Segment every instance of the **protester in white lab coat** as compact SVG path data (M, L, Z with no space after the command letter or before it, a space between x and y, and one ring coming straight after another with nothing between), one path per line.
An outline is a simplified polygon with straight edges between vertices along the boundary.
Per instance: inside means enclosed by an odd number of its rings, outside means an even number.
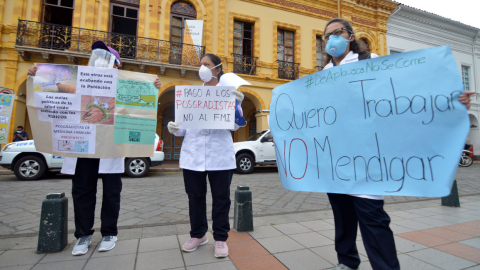
M328 193L329 200L333 210L335 226L335 248L339 262L338 266L333 270L353 270L358 269L361 261L358 254L356 243L357 229L359 225L366 251L371 265L374 270L399 270L400 266L397 256L393 234L389 226L390 218L383 208L384 203L383 196L373 195L353 195ZM336 17L328 22L325 29L324 41L326 42L326 52L328 53L326 69L339 65L343 65L365 59L379 57L375 54L361 51L360 47L355 38L352 26L349 21ZM459 101L470 107L470 96L474 92L467 92L459 97Z
M234 130L180 129L176 123L170 122L168 126L168 131L176 136L184 136L180 157L180 166L183 170L185 187L189 200L189 213L191 229L190 233L191 237L182 247L182 251L189 252L196 250L198 246L208 244L208 239L206 234L208 229L206 200L207 188L206 179L208 175L213 201L212 209L213 229L213 236L215 240L214 257L228 257L228 248L226 242L230 228L229 219L229 212L231 203L230 196L230 185L236 164L231 131L237 130L239 126L235 124ZM207 54L201 60L201 66L199 72L200 78L205 82L204 86L217 86L223 73L221 60L217 55ZM243 101L243 94L237 91L232 91L239 104ZM228 86L228 83L222 81L222 85Z
M65 157L61 173L72 175L72 193L74 209L75 232L74 235L78 240L72 251L72 255L82 255L87 254L93 232L94 218L98 178L101 177L103 185L103 196L101 214L101 228L102 240L99 247L99 251L108 251L114 248L116 243L118 234L117 225L120 208L120 203L122 186L121 175L124 171L125 158L113 158L105 159L83 158ZM121 62L121 58L117 51L112 48L107 46L103 41L97 41L92 44L92 54L89 62L89 66L109 68L118 68ZM35 76L37 68L33 65L29 70L28 75ZM161 88L161 81L157 78L154 84L157 88Z

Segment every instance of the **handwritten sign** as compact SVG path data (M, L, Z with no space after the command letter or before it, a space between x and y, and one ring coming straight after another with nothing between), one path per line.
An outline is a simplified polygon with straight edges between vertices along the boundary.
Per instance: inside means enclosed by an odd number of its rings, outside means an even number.
M356 194L418 196L435 197L449 195L469 128L469 123L466 107L458 101L458 96L463 93L463 84L450 48L445 46L366 60L339 66L304 77L274 89L270 111L270 127L274 138L279 174L284 188L292 190Z
M231 92L236 87L224 86L176 86L175 93L175 121L180 128L203 129L233 129L235 121L235 97Z

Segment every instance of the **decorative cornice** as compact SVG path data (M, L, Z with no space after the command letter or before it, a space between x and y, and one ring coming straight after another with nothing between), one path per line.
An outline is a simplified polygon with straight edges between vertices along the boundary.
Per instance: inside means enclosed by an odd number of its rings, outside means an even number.
M447 44L451 46L452 50L470 54L472 53L472 48L471 43L460 43L460 44L452 42L453 41L444 38L440 38L433 36L426 36L425 33L420 34L416 32L404 29L389 26L389 29L387 33L388 36L395 36L403 39L407 39L413 41L425 44L432 46L441 46Z
M244 1L275 8L297 13L304 15L315 17L319 17L328 20L332 18L338 17L338 13L314 7L285 0L242 0Z
M438 15L401 5L398 9L397 8L398 12L393 13L387 21L389 22L399 18L413 22L426 25L432 26L441 30L445 30L474 38L476 34L480 29L475 28L447 18L442 17Z
M377 27L377 23L375 22L370 21L363 19L355 17L351 17L352 21L355 22L367 25L374 27Z

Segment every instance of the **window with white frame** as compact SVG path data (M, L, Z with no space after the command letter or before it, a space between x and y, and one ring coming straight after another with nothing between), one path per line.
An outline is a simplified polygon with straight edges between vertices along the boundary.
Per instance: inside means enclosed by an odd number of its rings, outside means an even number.
M470 67L468 66L462 65L462 78L464 86L464 90L467 91L471 90L470 89L469 81L470 81L469 75L470 69Z

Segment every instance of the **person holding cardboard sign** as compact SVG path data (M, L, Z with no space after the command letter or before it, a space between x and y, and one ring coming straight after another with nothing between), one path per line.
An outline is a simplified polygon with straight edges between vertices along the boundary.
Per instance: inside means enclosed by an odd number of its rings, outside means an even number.
M335 232L335 247L339 263L333 270L352 270L359 269L360 260L356 244L357 228L360 227L363 242L372 268L376 270L399 270L400 266L397 255L393 233L389 226L390 218L383 208L384 203L383 196L375 195L354 195L334 193L327 193L334 214ZM327 63L323 70L337 66L355 62L365 59L380 57L376 54L362 51L357 41L351 23L344 19L334 18L327 23L324 33L324 41L326 41ZM459 101L469 108L470 104L470 96L474 92L467 92L459 96Z
M229 212L231 203L230 196L230 186L236 164L231 130L223 129L216 130L200 129L180 129L175 122L168 122L168 131L176 136L184 136L180 157L180 166L183 170L185 187L189 200L189 213L191 229L190 234L191 238L181 247L184 252L193 252L200 246L208 243L207 233L208 227L206 201L207 188L206 181L207 175L209 180L213 199L212 213L213 225L213 236L215 240L215 257L228 257L228 249L226 242L230 228L229 219ZM208 54L201 59L201 66L198 73L206 86L217 86L223 73L222 64L218 55ZM236 100L241 103L244 97L240 92L233 90ZM234 130L240 127L236 124Z
M94 222L98 178L101 177L103 185L103 196L101 214L101 229L102 239L98 251L105 252L113 249L116 244L118 231L117 226L119 216L122 185L121 174L124 173L125 158L87 158L65 157L60 173L72 175L72 192L74 211L75 232L74 236L78 239L72 251L72 255L76 256L86 254L91 243L92 236L94 232L93 228ZM96 41L91 46L92 52L87 66L106 68L119 68L121 62L121 58L117 51L112 48L107 46L103 41ZM103 112L97 105L84 112L82 118L91 123L95 123L103 117ZM62 93L72 93L71 88L63 87L61 83L54 82ZM37 66L31 66L28 72L28 76L35 76L37 72ZM63 147L70 149L76 146L75 144L65 140ZM114 97L104 104L107 109L116 103ZM86 142L79 142L80 152L85 152ZM157 77L154 83L156 88L161 88L161 82Z

